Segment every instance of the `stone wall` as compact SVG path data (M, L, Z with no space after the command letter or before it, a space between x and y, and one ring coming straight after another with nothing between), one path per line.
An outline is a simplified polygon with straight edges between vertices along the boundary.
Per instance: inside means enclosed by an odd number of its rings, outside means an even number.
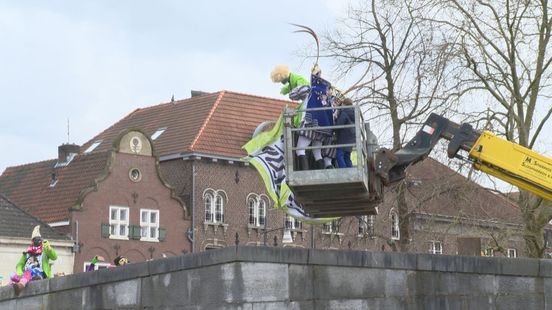
M552 309L552 295L544 293L552 290L552 261L547 260L446 256L422 254L316 250L262 247L228 247L223 249L162 259L120 267L30 283L20 297L15 297L11 287L0 287L0 309L235 309L491 309Z

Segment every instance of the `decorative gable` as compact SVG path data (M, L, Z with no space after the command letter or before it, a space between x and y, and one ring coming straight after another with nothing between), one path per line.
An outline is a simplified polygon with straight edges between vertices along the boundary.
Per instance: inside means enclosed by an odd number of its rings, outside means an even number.
M120 153L125 153L146 156L152 156L153 153L152 146L149 139L146 135L139 131L135 130L132 130L122 136L119 142L118 149Z

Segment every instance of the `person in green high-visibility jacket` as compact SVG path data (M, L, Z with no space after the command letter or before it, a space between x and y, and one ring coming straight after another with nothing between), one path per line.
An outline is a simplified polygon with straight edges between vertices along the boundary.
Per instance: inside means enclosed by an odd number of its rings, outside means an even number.
M281 95L286 95L290 94L296 88L304 85L309 86L310 82L302 76L298 74L289 71L288 66L280 64L275 66L275 67L271 73L271 77L272 81L276 83L280 83L284 84L280 91ZM295 100L295 99L289 98Z
M281 83L285 85L280 89L280 94L285 95L289 95L289 100L297 100L303 102L295 109L300 110L304 109L304 102L310 90L310 85L309 81L302 76L298 74L291 72L290 71L287 65L279 64L281 65L276 65L271 74L271 80L275 83ZM293 121L295 127L299 127L302 120L304 112L298 112L294 118Z

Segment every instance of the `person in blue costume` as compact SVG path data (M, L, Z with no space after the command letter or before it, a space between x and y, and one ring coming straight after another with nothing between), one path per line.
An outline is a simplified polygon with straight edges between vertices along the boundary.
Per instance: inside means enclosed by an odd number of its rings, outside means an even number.
M340 114L337 116L336 125L348 125L355 124L355 115L354 110L352 107L352 99L347 98L342 101L342 106L347 106L351 108L338 110ZM337 148L336 156L336 160L339 168L345 168L352 167L351 155L352 147L348 146L349 147L341 147ZM352 144L356 142L356 137L355 128L342 128L336 130L337 141L336 144Z
M307 147L312 144L314 147L331 144L333 133L331 129L322 128L333 125L333 113L331 109L326 110L306 111L301 126L302 128L323 127L318 129L300 131L298 140L296 153L300 162L304 161L305 151L302 147ZM311 87L310 92L307 98L307 109L327 107L331 107L333 98L330 94L331 84L322 78L317 74L311 74ZM328 151L322 152L321 148L312 149L317 169L332 168L332 159Z

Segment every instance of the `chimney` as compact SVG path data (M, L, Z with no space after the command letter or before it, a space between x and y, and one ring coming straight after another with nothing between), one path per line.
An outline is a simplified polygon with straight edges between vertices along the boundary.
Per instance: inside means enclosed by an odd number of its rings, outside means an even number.
M78 154L80 150L80 146L75 144L63 144L58 147L58 164L64 163L68 163L74 156Z
M205 95L210 93L202 91L195 90L191 90L191 95L192 99L194 97Z

